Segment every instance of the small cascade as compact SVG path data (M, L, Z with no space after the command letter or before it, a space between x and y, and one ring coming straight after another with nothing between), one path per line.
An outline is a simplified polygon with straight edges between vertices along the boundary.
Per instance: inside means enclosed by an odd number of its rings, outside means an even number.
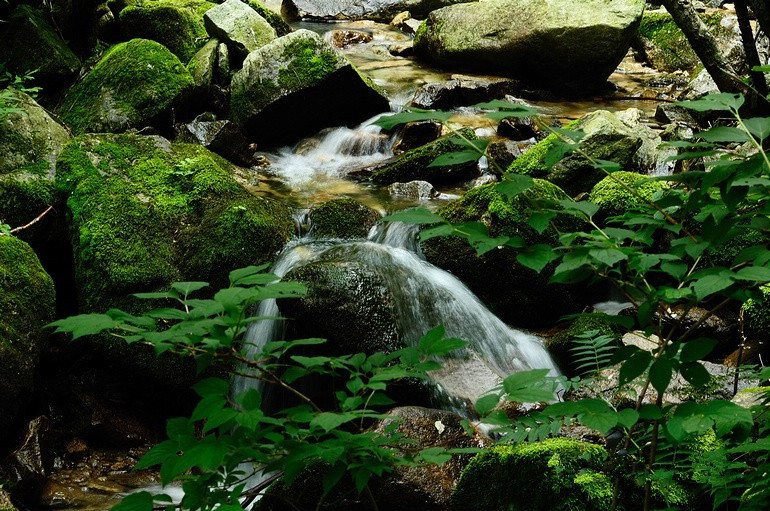
M296 148L287 147L280 150L278 154L270 158L272 162L269 170L290 186L298 188L319 178L344 178L350 171L374 164L392 156L391 147L393 142L391 138L382 132L381 128L372 123L380 116L369 120L355 128L340 127L319 134L317 139L306 140Z
M393 296L398 318L398 328L406 344L416 343L428 330L443 324L447 335L468 341L469 347L447 362L447 369L435 375L435 379L451 402L458 401L472 401L497 384L506 376L517 371L539 368L550 369L554 375L559 373L539 337L510 327L498 318L456 277L426 261L418 251L416 227L394 222L374 227L368 241L353 241L298 239L286 248L273 269L276 275L283 276L293 269L311 262L355 262L366 265L380 276ZM278 320L267 320L251 325L245 340L252 354L258 353L266 342L281 338L283 323ZM273 317L279 312L274 299L260 304L258 315ZM238 377L234 380L233 391L236 395L255 385L250 379Z

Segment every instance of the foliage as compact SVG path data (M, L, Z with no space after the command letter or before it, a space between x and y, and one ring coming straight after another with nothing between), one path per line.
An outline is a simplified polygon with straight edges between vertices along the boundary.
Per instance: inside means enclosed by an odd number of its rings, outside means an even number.
M558 384L551 378L519 382L520 374L507 378L502 388L478 400L477 411L488 421L499 426L495 432L513 442L541 440L556 433L565 424L578 422L605 435L619 435L617 464L630 459L645 490L643 509L650 509L656 488L673 479L675 472L666 468L663 454L672 447L685 446L711 431L727 445L706 458L719 466L713 470L701 470L698 482L715 496L714 506L736 500L742 509L760 509L766 503L767 481L762 479L769 461L767 429L763 426L766 407L748 410L723 399L669 405L662 399L676 372L697 389L709 383L712 377L700 362L711 353L717 341L694 336L699 327L720 309L763 297L760 288L770 280L770 251L762 242L744 248L725 267L708 264L709 256L749 230L765 232L770 228L770 160L763 147L770 137L770 118L742 118L742 96L718 93L679 105L696 111L715 112L734 118L732 125L719 125L697 134L695 142L669 142L681 151L674 159L701 159L695 170L646 180L666 183L653 194L641 193L639 181L632 186L614 175L621 167L612 162L593 159L580 148L581 133L555 128L545 163L552 165L569 153L577 153L607 175L605 179L631 198L639 206L604 221L598 219L599 206L591 201L564 199L548 204L532 203L529 224L543 232L558 215L570 215L582 221L585 229L561 234L557 243L528 247L520 237L491 237L482 223L469 232L465 225L456 225L432 213L420 209L403 212L388 219L427 225L421 237L452 235L467 239L479 254L498 247L514 250L520 263L539 272L552 261L557 264L551 283L610 282L634 305L635 314L624 329L641 331L658 343L651 352L629 344L614 351L609 363L619 365L619 390L627 389L637 396L634 407L621 409L602 397L555 403ZM514 400L524 391L520 384L527 388L525 401L552 401L547 407L513 422L494 409L500 399ZM585 370L594 365L597 370L608 362L610 340L581 338L576 342ZM510 197L520 196L534 184L527 176L506 174L497 189ZM489 116L524 116L532 113L514 104L478 105L497 110ZM686 316L695 305L709 311L693 325L684 324ZM408 112L386 122L411 120ZM433 118L443 123L443 112ZM615 493L619 490L620 478L616 478ZM743 151L732 149L742 143ZM677 316L671 310L686 311ZM480 149L477 156L488 156Z
M253 266L231 272L229 287L215 292L211 298L197 298L209 285L203 282L176 282L169 291L137 294L137 298L164 305L139 316L118 310L72 317L52 323L57 332L68 332L75 338L108 332L130 343L150 343L157 353L173 352L194 357L201 373L216 365L257 383L239 395L231 395L229 381L208 376L193 387L201 398L191 417L169 420L167 428L168 439L154 447L138 462L137 469L159 466L163 484L182 479L185 496L180 507L194 510L239 509L241 499L252 498L265 488L250 488L247 481L258 473L281 472L288 482L314 463L322 463L329 467L322 482L327 493L345 476L350 476L358 492L366 491L369 478L391 472L398 467L420 463L444 463L454 454L476 450L432 448L421 450L396 430L397 420L382 434L366 429L373 421L388 417L379 410L394 403L386 394L389 383L405 379L427 380L427 372L442 367L433 358L463 347L464 341L444 338L442 327L428 332L417 345L390 353L356 354L339 357L318 356L307 350L324 342L320 339L269 342L260 346L240 341L251 324L271 319L249 315L255 304L263 300L304 296L306 289L299 283L277 282L277 277ZM328 392L334 406L324 407L299 390L302 382L313 381L329 376L346 383ZM293 406L274 412L263 408L259 385L274 385L296 401ZM116 510L150 510L155 504L166 505L171 497L140 492L125 499Z
M41 89L35 86L31 86L30 83L34 78L35 71L31 71L23 75L14 75L4 69L4 65L0 64L0 120L9 115L21 113L23 111L15 106L17 100L10 90L12 88L25 93L35 98L38 93Z

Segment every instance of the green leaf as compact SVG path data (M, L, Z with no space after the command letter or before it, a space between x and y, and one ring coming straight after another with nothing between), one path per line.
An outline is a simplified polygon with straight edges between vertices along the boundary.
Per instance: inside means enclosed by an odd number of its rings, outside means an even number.
M653 404L644 404L640 407L639 414L640 418L647 420L654 420L664 418L661 409L657 405Z
M636 424L640 417L640 413L633 409L627 408L617 413L617 419L618 423L628 429L632 428Z
M427 167L439 167L457 165L477 161L483 156L483 151L481 152L473 150L466 150L462 151L457 151L443 154L434 159Z
M450 460L451 460L452 455L446 452L446 449L442 447L430 447L420 451L420 457L426 462L438 465L442 465Z
M505 177L503 181L494 186L496 190L510 200L511 200L521 193L533 187L534 185L534 180L529 176L521 174L512 174L508 173Z
M420 340L419 345L420 350L427 355L433 355L442 356L454 351L465 347L468 344L463 340L451 338L444 338L445 331L442 326L438 326L430 331Z
M538 272L542 271L549 263L555 260L559 257L550 245L543 244L539 244L527 248L527 249L517 254L516 258L521 264Z
M398 221L408 224L434 224L446 221L441 216L434 213L425 208L413 208L393 213L383 218L383 221L390 222L394 222Z
M712 352L717 343L716 340L705 338L700 338L684 343L680 356L681 362L694 362L702 359Z
M621 261L627 260L628 256L621 251L616 249L594 249L589 251L589 255L596 260L610 267Z
M440 224L433 227L426 228L421 230L419 234L419 239L424 242L433 238L453 235L455 231L455 227L450 224Z
M649 352L642 350L637 350L621 367L619 373L619 384L624 385L632 381L644 373L648 368L652 360L652 356Z
M387 131L389 131L398 126L412 122L430 120L440 122L447 122L451 117L453 113L436 110L425 110L414 108L406 108L403 112L389 115L385 115L376 120L373 124Z
M311 425L318 426L322 428L326 433L346 423L356 419L356 415L352 413L338 413L325 412L317 415L311 421Z
M661 358L652 363L650 370L650 380L652 385L660 395L664 394L671 380L673 372L673 365L671 361L665 358Z
M488 413L496 407L500 401L500 397L496 394L488 394L478 399L475 404L475 408L479 416L482 417L486 416Z
M744 124L749 131L750 132L761 141L763 141L770 136L770 118L752 118L744 121Z
M733 142L741 143L750 141L748 135L742 130L732 127L719 126L697 134L696 136L710 142L724 142L728 143Z
M269 265L265 264L260 266L250 266L234 270L229 273L229 280L232 285L239 285L243 279L247 278L259 273L267 268Z
M764 283L765 282L770 282L770 268L762 266L750 266L740 269L736 274L736 278L742 280Z
M682 101L673 104L696 111L702 112L713 111L733 111L737 112L745 102L743 96L738 94L724 93L718 93L714 94L710 94L696 100Z
M98 334L116 327L120 324L109 316L104 314L84 314L63 319L52 322L48 326L56 327L55 333L63 332L72 334L73 340L85 336Z
M182 295L185 296L189 295L195 291L202 289L210 285L206 282L177 282L179 283L174 283L170 286Z
M538 369L536 370L520 371L509 376L503 381L503 386L506 393L506 400L525 403L533 402L550 401L554 399L554 393L551 385L546 379L549 373L548 369Z
M680 369L680 372L683 378L696 387L701 387L709 383L711 379L710 375L703 365L697 362L690 362L682 365Z
M193 390L202 397L213 396L226 396L229 392L229 382L225 379L213 378L207 378L197 383L193 386Z
M121 500L121 502L112 507L112 511L153 511L154 499L153 495L143 490L142 492L134 493L128 495Z
M702 300L706 297L730 287L733 283L731 275L724 273L723 274L709 275L699 278L692 283L692 288L695 293L698 300Z
M585 399L579 402L583 409L582 413L578 415L578 420L585 426L598 431L603 434L607 433L618 424L618 414L610 408L606 402L598 399Z

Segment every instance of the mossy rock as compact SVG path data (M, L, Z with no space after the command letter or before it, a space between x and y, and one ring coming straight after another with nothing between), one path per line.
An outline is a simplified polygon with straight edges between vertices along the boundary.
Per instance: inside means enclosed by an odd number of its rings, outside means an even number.
M80 66L79 60L43 17L41 13L29 5L23 4L15 8L9 18L2 23L2 39L3 47L0 51L0 64L4 65L6 70L15 75L24 75L37 69L36 77L46 86L59 87L76 73Z
M495 446L475 456L464 470L452 495L451 509L457 511L476 509L495 511L602 511L611 509L613 490L613 479L600 471L607 453L603 448L596 445L563 438L555 438L529 444Z
M174 280L203 280L217 285L226 283L228 271L245 266L270 261L293 234L293 222L287 208L271 200L251 195L236 180L239 169L213 153L197 145L171 144L163 138L132 135L86 135L72 140L61 153L57 166L56 186L66 196L68 213L72 220L72 243L84 311L101 311L111 307L135 304L127 295L133 292L164 289Z
M560 332L546 339L545 345L548 350L563 372L569 376L579 376L587 369L579 369L574 355L570 350L575 346L573 341L579 336L590 331L596 331L598 335L610 336L619 343L622 336L618 325L602 318L591 316L581 316L573 321L569 326Z
M144 39L133 40L113 46L84 78L72 87L65 96L57 112L63 121L77 134L89 132L121 132L131 128L140 128L150 124L179 104L191 93L194 85L192 77L178 58L166 48L157 42Z
M579 299L567 286L547 284L554 267L549 265L540 273L521 265L517 260L515 251L508 248L490 251L480 257L467 241L454 237L439 237L421 243L421 247L428 261L458 277L467 285L498 315L506 322L523 326L548 326L562 315L579 310ZM471 189L463 198L453 202L439 210L439 214L451 222L481 222L488 226L491 236L521 236L526 247L542 243L554 243L558 237L556 231L550 228L540 234L528 225L528 213L531 208L530 200L563 200L567 196L559 187L544 180L536 179L534 187L511 200L497 191L495 183ZM572 217L561 215L554 220L560 231L569 232L577 229L578 225Z
M53 180L56 158L61 150L70 138L68 132L28 95L12 89L8 89L13 100L12 106L20 111L0 116L0 222L16 227L26 224L45 211L48 206L54 204ZM34 227L31 231L24 233L25 237L37 238L40 233L38 228Z
M319 348L326 355L339 355L362 352L372 354L379 351L391 352L404 346L397 327L397 316L395 300L383 278L378 274L377 269L363 263L344 261L329 260L313 262L291 271L285 276L285 280L304 283L308 288L307 295L303 298L279 300L279 304L282 314L292 320L290 324L298 338L315 337L326 338L329 342Z
M677 26L670 14L662 11L649 11L644 14L639 29L639 33L645 46L646 57L649 63L657 69L668 72L681 71L693 72L702 64L690 45L682 30ZM733 32L720 25L724 15L718 12L700 13L701 19L713 35L719 38L729 37Z
M195 96L198 101L207 101L212 86L214 82L217 66L219 40L211 39L195 54L188 64L187 69L193 79L195 86Z
M618 171L604 178L593 187L588 199L600 207L599 213L606 218L622 215L630 211L637 211L644 207L658 191L669 189L669 185L663 181L649 181L647 176L638 173L622 171Z
M709 266L718 266L729 267L733 266L736 258L742 250L756 246L763 246L767 247L770 243L770 236L760 230L748 229L741 232L736 236L722 243L717 247L710 250L703 255L703 264ZM693 231L698 232L700 229L700 224L693 222Z
M312 224L312 234L317 237L336 238L366 238L370 230L381 217L375 210L350 198L334 199L312 209L309 216Z
M426 181L434 185L450 184L467 181L477 176L479 172L478 166L475 161L451 165L429 166L435 159L445 154L462 150L466 147L460 144L455 137L450 135L439 139L423 146L411 150L378 165L372 169L372 181L381 185L389 185L397 182ZM472 129L465 129L462 134L473 141L477 138Z
M286 35L292 32L293 30L289 24L277 13L266 7L258 0L246 0L246 3L251 7L273 27L279 37Z
M36 255L30 246L16 237L0 234L0 330L0 413L0 434L8 433L21 409L31 397L40 354L47 338L44 326L54 319L55 293L53 281L43 269Z
M346 58L317 34L306 30L299 30L279 38L249 54L241 70L233 75L230 107L232 119L244 128L246 133L263 146L280 145L314 133L325 127L359 123L377 114L389 110L388 101L370 81L361 75Z
M546 179L560 186L564 191L573 196L589 191L606 176L605 172L594 167L590 160L607 160L619 164L623 170L646 173L652 170L657 162L657 147L661 142L660 138L649 128L639 123L627 123L614 113L602 110L598 110L568 124L566 129L583 131L585 135L581 142L581 150L587 157L577 153L569 154L550 168L546 164L546 156L559 137L555 134L549 135L514 161L508 169L509 172L528 175Z
M203 15L217 4L202 0L136 0L119 13L119 20L122 33L128 39L134 39L138 38L156 41L167 48L183 62L188 62L209 38L204 26Z
M761 289L762 298L753 298L745 302L742 307L744 322L745 335L750 339L762 342L770 341L770 286L763 286Z

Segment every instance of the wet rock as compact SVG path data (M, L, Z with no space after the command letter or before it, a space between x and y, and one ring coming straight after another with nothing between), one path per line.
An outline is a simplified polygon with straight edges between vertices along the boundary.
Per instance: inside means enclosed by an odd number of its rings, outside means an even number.
M0 121L0 205L0 222L16 227L26 224L45 211L47 207L55 203L53 184L56 158L70 137L66 129L59 124L27 94L11 89L7 89L11 99L11 106L20 111L7 114ZM43 241L47 236L46 229L51 229L51 225L45 221L40 224L19 234L28 242Z
M0 407L0 439L7 439L13 429L21 411L32 398L40 354L48 338L48 333L43 327L53 320L55 309L55 291L52 279L43 269L37 256L28 244L14 236L0 235L0 315L3 319L0 325Z
M312 225L310 234L317 237L336 238L365 238L371 229L381 218L380 214L371 208L352 199L344 198L332 200L313 208L308 215Z
M225 2L207 11L204 16L205 27L209 34L227 44L232 54L240 59L244 58L251 52L269 43L277 37L276 31L267 21L248 5L240 0L226 0Z
M671 103L662 103L656 107L655 120L663 124L667 124L674 123L694 128L699 128L699 123L695 116L697 114L693 111Z
M284 36L294 31L289 24L281 17L281 15L267 7L260 0L246 0L246 3L268 22L276 31L277 36Z
M168 114L188 97L194 86L193 79L178 58L157 42L141 39L135 39L112 47L88 74L68 91L57 111L62 120L77 134L88 132L121 132L131 128L142 128L148 125L165 125L168 120L160 121L162 114Z
M497 134L503 137L516 141L523 141L536 137L536 127L534 121L531 117L520 118L506 118L501 121L497 128Z
M552 89L565 94L585 94L603 87L607 79L627 53L642 16L645 4L644 0L618 0L609 5L603 0L582 1L578 10L567 0L538 1L522 0L491 0L483 2L456 5L433 11L420 29L415 40L415 48L418 56L426 60L452 69L460 67L478 72L511 77L537 87Z
M331 260L311 263L290 272L285 276L285 280L301 282L307 285L308 293L304 298L279 300L279 307L283 315L292 319L298 338L311 337L327 338L329 342L323 346L324 353L335 355L363 352L370 354L379 351L392 351L403 346L396 326L397 318L394 300L384 281L374 269L357 262L340 262Z
M244 128L246 134L263 147L280 145L317 132L324 127L346 125L364 121L376 114L389 110L388 100L336 50L318 35L307 30L300 30L277 39L249 55L244 62L243 68L233 76L231 99L230 105L233 119ZM308 105L312 105L313 115L307 116ZM303 122L298 124L296 118L304 118Z
M365 32L353 30L334 30L324 34L324 39L335 47L341 49L351 45L371 42L373 38L372 34Z
M431 184L425 181L412 181L405 183L394 183L388 186L388 190L391 196L398 198L402 198L422 201L437 198L440 194Z
M482 175L472 181L471 188L482 186L498 182L499 178L495 174L491 173L482 173Z
M418 121L405 124L401 129L393 145L393 153L400 153L421 147L438 139L441 135L443 126L439 123L434 121Z
M493 250L479 257L467 241L453 237L441 237L422 242L421 247L428 261L458 277L495 313L508 323L523 326L541 326L551 324L561 316L579 310L579 300L574 291L564 285L549 285L548 280L553 268L549 267L538 273L521 265L516 258L516 252L510 249ZM499 193L494 184L473 188L461 199L447 205L439 210L439 214L451 222L483 222L492 236L522 236L527 247L541 243L553 243L557 236L554 230L550 229L538 234L527 222L528 199L539 199L562 200L566 195L560 188L544 180L535 180L535 186L511 200ZM577 223L561 214L556 218L560 232L574 232L577 228Z
M683 319L682 323L682 327L686 330L699 324L698 328L691 334L694 338L701 337L705 337L717 340L721 343L728 343L735 340L736 329L736 325L726 320L718 314L709 314L709 311L700 307L691 307L687 312L680 306L678 306L671 311L672 319L677 320L686 312L686 315Z
M228 120L215 120L209 115L203 114L191 122L185 125L179 136L179 141L196 143L237 164L249 166L255 165L257 161L255 153L256 147L248 142L241 132L238 126Z
M517 143L512 141L497 141L489 144L487 148L487 153L490 160L490 170L494 175L499 175L507 169L522 153L521 149Z
M208 38L203 19L203 13L207 10L213 8L217 4L201 0L184 0L180 1L166 0L161 0L149 2L140 0L120 11L119 16L119 22L123 36L127 39L139 38L152 40L158 42L167 48L173 53L184 63L188 62Z
M507 95L515 93L519 88L518 83L512 80L503 79L462 77L443 82L436 82L423 85L417 90L410 105L418 108L429 109L441 109L446 110L462 106L467 106L502 98Z
M289 19L296 20L302 19L309 20L372 20L388 23L398 14L404 11L408 11L415 16L426 16L430 11L449 5L472 0L283 0L282 9L282 14Z
M399 44L393 44L389 46L388 50L390 54L397 57L408 58L414 56L414 49L412 41L407 43Z
M420 20L414 19L409 11L404 11L395 16L390 23L390 25L408 34L415 34L422 22Z
M10 481L13 485L18 486L17 490L24 494L33 493L45 480L53 468L54 463L53 442L49 418L41 416L30 421L21 444L2 462L3 477Z
M215 39L211 39L194 55L187 66L188 71L192 77L195 89L194 92L197 101L204 104L207 102L217 73L217 62L219 42Z
M217 48L217 83L222 86L229 86L232 76L232 72L230 62L229 50L226 44L220 43Z
M693 78L681 94L681 99L698 99L706 95L720 92L718 87L706 69L704 68Z
M383 185L388 185L397 182L406 182L416 180L427 181L434 185L457 183L470 180L479 174L478 165L476 161L448 165L428 166L441 155L463 149L452 137L444 137L415 149L406 152L366 170L373 182ZM476 138L471 130L466 130L464 134L472 139ZM355 175L360 178L364 173L360 172Z
M3 47L0 53L0 64L4 65L5 70L15 75L22 76L36 69L35 78L46 86L59 88L71 79L80 67L80 61L43 17L41 13L29 5L23 4L15 8L3 24Z

